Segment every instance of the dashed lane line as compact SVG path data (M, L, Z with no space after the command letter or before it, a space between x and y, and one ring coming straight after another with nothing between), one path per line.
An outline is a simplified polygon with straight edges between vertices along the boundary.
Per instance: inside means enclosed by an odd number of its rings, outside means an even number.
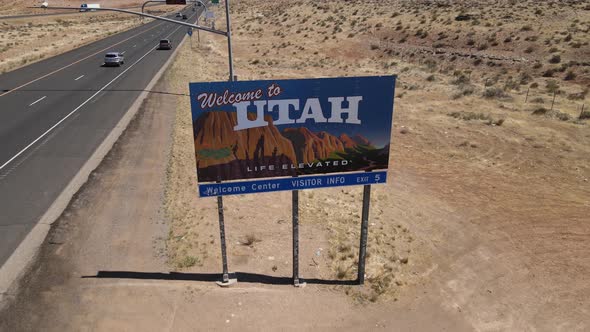
M54 74L72 66L100 53L110 49L115 46L123 43L131 39L147 32L154 29L164 23L161 23L157 25L127 38L117 43L113 44L90 55L51 72L21 85L15 88L9 90L1 94L0 93L0 97L4 96L8 94L21 89L31 84Z
M42 97L29 105L29 107L32 106L45 99L47 96L44 96Z
M122 72L114 78L81 104L59 121L15 155L3 164L0 167L0 171L10 164L10 163L21 155L29 149L35 144L46 136L62 123L74 114L85 105L89 102L95 97L102 92L120 77L124 75L128 71L131 69L138 63L155 50L156 50L158 46L155 46L146 53L141 57ZM166 38L168 38L177 31L182 26L179 26L170 33Z

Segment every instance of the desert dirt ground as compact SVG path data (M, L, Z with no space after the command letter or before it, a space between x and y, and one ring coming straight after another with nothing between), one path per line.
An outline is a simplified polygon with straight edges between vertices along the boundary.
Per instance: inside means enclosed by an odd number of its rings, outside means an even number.
M412 7L399 2L283 1L261 4L246 0L234 2L235 64L239 80L359 75L398 74L389 184L373 187L366 286L350 285L356 273L362 189L357 187L308 191L301 193L301 277L309 281L305 289L287 286L291 275L290 193L279 193L232 197L224 199L230 271L238 272L239 284L227 289L214 286L220 269L216 200L196 198L189 97L153 94L114 150L56 224L34 268L8 310L0 314L0 330L303 330L373 330L582 331L589 329L590 226L588 222L590 185L590 130L580 108L588 106L588 42L583 37L590 23L589 11L579 3L526 2L515 12L509 2L478 2L466 9L415 2ZM227 80L225 39L201 34L201 43L185 44L157 90L187 94L188 82ZM456 21L458 14L471 17L466 21Z

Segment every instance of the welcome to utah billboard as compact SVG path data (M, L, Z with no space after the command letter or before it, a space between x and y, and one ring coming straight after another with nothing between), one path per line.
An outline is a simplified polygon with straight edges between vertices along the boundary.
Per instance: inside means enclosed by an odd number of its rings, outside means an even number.
M286 80L191 83L190 89L196 162L200 196L213 196L351 185L385 183L388 165L392 122L395 76L378 76L374 77L356 77Z

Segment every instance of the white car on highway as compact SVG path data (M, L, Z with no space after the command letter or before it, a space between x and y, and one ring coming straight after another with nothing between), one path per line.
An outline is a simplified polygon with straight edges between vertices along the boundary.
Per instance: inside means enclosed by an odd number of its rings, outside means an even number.
M124 62L124 57L123 53L117 52L110 52L105 54L104 61L104 66L120 66L125 63Z

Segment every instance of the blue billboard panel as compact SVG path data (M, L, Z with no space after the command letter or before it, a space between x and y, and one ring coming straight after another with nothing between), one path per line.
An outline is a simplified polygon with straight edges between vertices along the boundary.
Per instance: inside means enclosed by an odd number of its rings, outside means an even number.
M376 76L313 79L223 82L191 83L190 89L196 164L199 183L233 181L264 178L303 177L320 174L334 173L371 172L388 169L395 80L396 76Z

